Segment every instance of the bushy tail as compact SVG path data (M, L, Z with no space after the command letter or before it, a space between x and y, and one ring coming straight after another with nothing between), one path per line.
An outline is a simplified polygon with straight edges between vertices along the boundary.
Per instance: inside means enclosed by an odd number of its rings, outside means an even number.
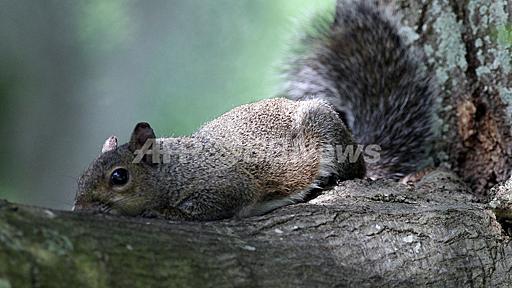
M364 145L378 144L381 148L380 159L375 163L367 163L368 176L374 178L391 178L398 179L419 169L426 157L426 150L430 147L432 107L435 91L428 76L424 72L416 57L415 50L407 45L399 33L400 23L392 8L378 2L366 0L358 1L338 1L334 19L316 23L317 30L304 37L300 51L290 63L287 73L287 82L285 94L291 99L322 98L333 104L347 125L352 131L357 142Z

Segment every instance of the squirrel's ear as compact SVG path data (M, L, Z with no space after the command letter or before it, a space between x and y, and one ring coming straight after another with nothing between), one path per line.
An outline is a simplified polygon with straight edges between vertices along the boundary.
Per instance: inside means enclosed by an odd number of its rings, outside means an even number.
M106 139L106 140L103 145L101 152L102 153L103 153L114 150L116 149L118 145L118 141L116 136L113 135Z
M145 122L139 122L135 127L132 133L131 138L129 143L129 147L130 151L134 152L134 151L139 149L145 144L148 139L152 139L156 138L156 137L153 130L149 124Z

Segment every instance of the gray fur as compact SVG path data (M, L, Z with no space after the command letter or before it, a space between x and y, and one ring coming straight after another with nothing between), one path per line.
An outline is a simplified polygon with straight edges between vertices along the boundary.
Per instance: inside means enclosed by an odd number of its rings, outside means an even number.
M406 46L405 41L399 33L400 21L393 8L378 1L346 1L340 0L337 4L334 20L323 19L316 23L317 31L305 37L302 42L306 52L297 55L290 61L284 95L292 99L304 99L319 98L324 99L333 105L351 130L357 142L365 145L378 144L382 149L380 161L367 164L368 176L375 178L391 178L398 179L419 169L426 158L425 154L431 140L431 120L433 100L436 93L430 77L422 71L420 64L416 58L419 54L414 48Z
M334 153L336 145L343 147L355 144L350 133L332 107L321 100L294 101L276 98L240 106L214 120L189 137L155 139L158 146L168 157L168 163L153 163L148 157L141 163L132 163L134 151L155 135L148 123L139 123L134 130L131 142L111 150L107 150L99 156L80 178L79 189L75 205L76 210L93 210L105 213L118 213L131 216L163 216L170 219L189 220L210 220L235 216L244 217L262 214L285 205L302 201L312 189L324 187L337 178L341 180L365 177L365 167L361 156L353 163L347 159L340 163ZM111 172L120 166L130 172L131 180L125 187L114 187L109 181Z
M408 48L399 34L399 23L390 8L373 1L338 1L334 20L321 22L318 33L303 40L307 51L295 57L290 66L285 94L296 101L278 98L240 106L210 122L189 137L156 139L156 143L167 156L168 163L152 163L147 154L140 163L132 163L134 153L149 139L156 137L148 123L138 123L128 143L118 147L114 137L109 138L103 148L103 152L80 177L75 209L136 216L159 216L180 220L210 220L235 216L244 217L262 214L285 205L302 201L313 189L326 187L338 181L364 177L366 172L362 156L354 160L337 158L337 147L344 149L357 143L380 145L383 149L380 162L368 164L370 177L399 178L418 169L431 135L430 122L433 91L430 78L422 73L412 48ZM112 172L120 168L128 170L131 176L126 185L116 186L109 181ZM342 120L344 119L354 135L354 139Z

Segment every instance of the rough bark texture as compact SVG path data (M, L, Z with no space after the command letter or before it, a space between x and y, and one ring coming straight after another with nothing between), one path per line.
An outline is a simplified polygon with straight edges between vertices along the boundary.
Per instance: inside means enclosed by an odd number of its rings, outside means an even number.
M503 183L496 186L490 191L490 196L492 197L492 201L489 204L489 208L491 208L495 214L498 220L501 224L507 235L512 236L512 178Z
M362 287L366 286L403 287L429 286L452 287L511 287L512 280L512 242L503 232L493 213L482 204L475 202L463 183L450 174L436 171L426 176L416 188L388 181L348 181L314 199L309 203L289 206L264 216L247 219L202 223L183 223L144 219L133 219L77 214L16 205L4 202L0 204L0 287L277 287Z
M510 106L512 102L512 53L512 0L424 0L418 1L398 0L402 8L406 23L413 28L407 31L409 38L424 49L428 61L428 69L436 74L443 96L436 108L438 112L436 128L439 137L434 156L438 162L442 162L455 171L469 184L480 198L487 200L489 188L509 178L512 170L512 140L511 131L512 115Z

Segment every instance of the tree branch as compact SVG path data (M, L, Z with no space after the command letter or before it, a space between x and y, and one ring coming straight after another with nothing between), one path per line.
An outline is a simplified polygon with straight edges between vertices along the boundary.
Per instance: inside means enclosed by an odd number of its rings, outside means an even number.
M503 287L512 284L512 243L504 234L491 211L485 209L485 205L473 202L464 185L451 174L436 171L426 176L416 188L388 181L347 181L307 203L289 206L264 216L246 219L196 223L172 222L155 219L134 219L100 215L87 215L12 204L4 202L0 205L0 284L7 283L12 287L229 287L242 287L392 286L404 287L429 285L448 286L484 286Z

